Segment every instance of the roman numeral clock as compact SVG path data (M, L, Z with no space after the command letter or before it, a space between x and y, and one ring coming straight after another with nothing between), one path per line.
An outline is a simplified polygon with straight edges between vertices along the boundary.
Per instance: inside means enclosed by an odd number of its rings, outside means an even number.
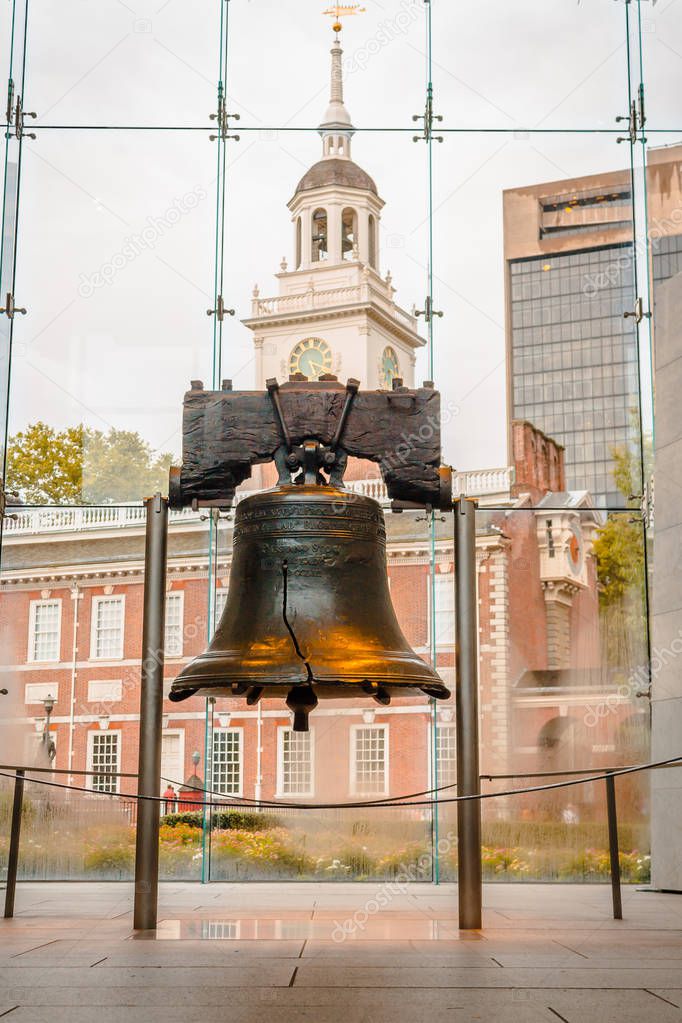
M289 361L289 374L295 374L300 373L306 376L310 381L317 381L322 375L332 372L332 352L328 343L320 337L309 337L300 341L292 350Z

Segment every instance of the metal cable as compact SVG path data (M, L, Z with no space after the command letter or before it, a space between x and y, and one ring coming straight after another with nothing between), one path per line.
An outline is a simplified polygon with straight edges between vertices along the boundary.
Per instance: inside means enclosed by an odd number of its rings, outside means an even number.
M455 796L444 799L388 802L307 803L284 803L268 804L269 809L285 809L312 810L411 807L442 805L466 801L491 799L561 789L674 765L682 766L682 755L661 761L615 769L581 778L577 778L543 785L485 793ZM110 798L134 800L147 800L160 803L169 801L162 796L145 796L134 793L129 794L121 793L101 792L83 787L31 778L27 776L24 780L34 784L71 791L79 791L92 795L106 796ZM210 807L219 807L234 808L234 803L208 801L194 802L190 804L195 808ZM12 779L16 776L0 770L0 776Z

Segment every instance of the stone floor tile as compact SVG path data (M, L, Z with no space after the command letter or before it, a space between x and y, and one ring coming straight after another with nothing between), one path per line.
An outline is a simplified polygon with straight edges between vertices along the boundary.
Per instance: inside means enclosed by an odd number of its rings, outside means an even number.
M266 976L263 970L249 965L213 967L198 967L190 966L165 969L153 966L147 967L141 965L108 969L75 967L36 967L19 970L0 968L0 991L11 991L17 987L41 986L48 989L73 986L86 988L102 984L105 973L107 985L121 989L142 988L158 979L160 971L169 992L176 988L195 986L200 976L202 984L227 987L249 985L256 987L266 979L268 987L285 987L289 984L294 968L291 960L268 961Z
M562 1019L569 1023L679 1023L682 1018L682 1011L647 991L581 991L563 991L543 992L541 1001L556 1013L555 1019Z

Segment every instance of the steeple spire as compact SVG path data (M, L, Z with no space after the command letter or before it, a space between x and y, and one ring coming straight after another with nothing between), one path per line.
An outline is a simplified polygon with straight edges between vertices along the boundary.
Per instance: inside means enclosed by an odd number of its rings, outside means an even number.
M354 130L343 96L343 65L342 60L343 52L339 37L341 26L338 22L334 25L335 37L331 52L331 78L330 101L318 130L323 142L323 158L350 158L350 144Z

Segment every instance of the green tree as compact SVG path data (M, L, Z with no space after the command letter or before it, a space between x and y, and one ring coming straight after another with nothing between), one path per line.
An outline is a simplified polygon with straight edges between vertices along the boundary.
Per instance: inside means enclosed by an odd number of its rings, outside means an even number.
M157 454L138 433L112 428L106 433L81 424L58 431L39 420L11 437L8 444L6 468L6 485L9 492L16 491L24 502L32 504L53 504L66 503L107 504L141 500L159 490L166 495L168 488L168 473L172 459L170 454Z
M623 495L630 510L609 514L605 525L600 529L594 548L596 558L600 605L602 616L602 632L608 664L633 668L646 658L645 585L646 581L645 540L643 524L640 516L638 495L641 489L641 459L629 446L611 450L614 463L613 475L617 488ZM651 444L647 442L644 450L647 475L651 460Z

